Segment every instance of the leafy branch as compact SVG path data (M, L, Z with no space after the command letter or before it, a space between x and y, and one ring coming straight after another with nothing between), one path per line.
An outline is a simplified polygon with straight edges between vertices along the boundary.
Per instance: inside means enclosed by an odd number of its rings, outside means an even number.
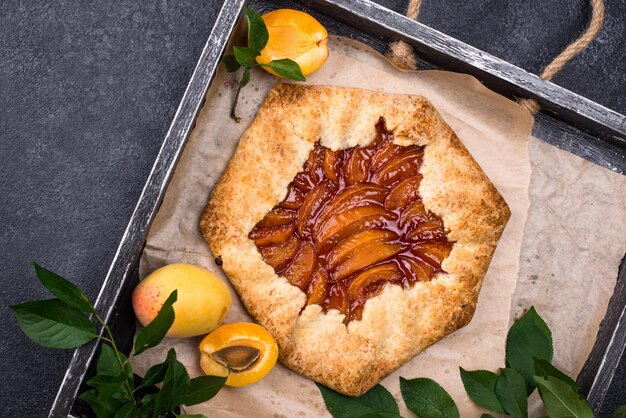
M551 332L546 324L532 306L509 330L506 343L506 367L500 369L499 374L484 370L468 371L460 367L460 375L465 389L470 398L478 405L498 415L505 415L521 418L528 418L528 396L537 388L549 418L593 418L593 412L588 402L577 393L579 387L575 381L552 365L553 345ZM351 397L343 395L321 385L318 385L327 408L334 418L395 418L400 417L398 406L393 397L382 385L378 384L367 393L359 397ZM434 380L423 378L408 380L400 377L400 388L403 399L408 408L420 418L456 418L460 416L459 411L450 395ZM621 406L613 413L613 418L626 418L626 406ZM494 417L489 414L483 414L482 418Z
M245 8L244 12L247 23L247 47L233 46L233 54L224 56L223 63L227 72L235 72L242 68L244 69L242 76L237 88L235 98L231 110L231 116L238 124L241 119L236 113L236 109L241 88L245 87L249 83L251 75L250 68L257 66L263 66L269 68L282 77L298 81L306 81L299 66L295 61L288 59L273 60L268 63L261 64L257 63L257 57L261 55L261 51L266 47L269 39L269 34L263 18L258 14L249 8Z
M88 403L98 418L147 418L175 415L182 405L193 405L204 402L214 397L225 384L227 377L211 376L202 376L191 379L182 363L177 360L175 349L170 349L165 361L150 368L142 379L135 376L127 356L119 351L111 330L99 314L92 303L77 286L53 272L33 263L38 280L57 298L27 302L10 306L23 332L36 343L45 347L61 349L75 348L96 339L104 341L97 362L95 375L85 383L92 388L80 394L79 398ZM139 332L131 358L159 344L165 337L175 318L173 305L177 298L176 289L166 300L154 320ZM98 332L95 322L101 327L102 332ZM160 390L154 385L162 383Z

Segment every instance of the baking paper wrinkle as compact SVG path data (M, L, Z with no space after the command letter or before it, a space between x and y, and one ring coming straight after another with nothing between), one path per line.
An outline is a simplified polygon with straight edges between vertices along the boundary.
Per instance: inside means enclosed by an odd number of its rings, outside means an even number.
M626 184L624 178L534 139L529 140L532 120L529 114L516 104L489 90L471 76L441 71L399 72L382 55L362 44L339 37L330 37L331 54L325 66L306 80L308 84L348 86L406 94L420 94L429 98L494 183L511 208L512 216L498 245L482 288L474 317L468 326L450 335L417 356L382 382L398 400L402 416L412 416L401 399L398 378L430 377L440 383L454 398L463 417L478 417L483 411L472 403L463 390L458 368L497 370L504 365L505 340L510 321L533 303L552 329L555 342L555 364L573 375L577 374L590 350L614 286L618 264L624 250L625 202L616 202L615 196L626 196ZM163 202L150 231L140 265L141 277L166 264L181 262L196 264L212 270L225 280L199 230L199 220L214 185L225 168L243 132L249 125L276 78L255 70L250 83L241 92L238 108L242 120L238 125L229 116L237 79L220 69L211 87ZM203 413L208 416L231 417L329 416L315 383L278 364L270 374L256 384L240 388L226 387L206 404L185 408L187 413ZM140 376L152 365L163 361L169 348L174 347L192 377L202 374L199 364L198 339L168 339L132 361ZM236 296L225 322L252 321ZM604 245L581 246L590 237L603 236ZM541 416L535 396L531 401L531 416ZM588 274L572 274L572 267L580 268ZM583 202L575 200L581 193L586 194ZM531 161L534 170L531 181Z

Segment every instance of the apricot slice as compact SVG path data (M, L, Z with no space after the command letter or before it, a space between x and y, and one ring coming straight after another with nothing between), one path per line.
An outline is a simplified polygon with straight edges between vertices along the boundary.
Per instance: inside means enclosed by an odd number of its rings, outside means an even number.
M373 184L366 183L349 187L345 189L340 193L330 202L326 206L319 214L317 224L315 228L315 233L319 233L321 226L332 216L356 205L368 203L383 203L387 193L387 189L383 187Z
M265 262L273 267L277 271L282 270L292 260L300 246L300 240L293 234L285 243L281 244L262 247L258 248Z
M349 258L335 270L334 277L336 280L340 280L356 272L393 256L402 251L403 245L398 243L392 244L382 242L367 246L361 247Z
M200 366L207 375L222 376L228 376L226 386L245 386L256 382L269 373L276 363L278 356L278 350L276 342L269 332L261 326L253 323L237 322L220 326L204 338L199 345L200 355Z
M419 198L419 188L422 176L418 174L419 175L412 176L402 180L390 190L390 191L384 202L385 207L392 210L403 208L407 206L412 202Z
M313 245L307 242L303 242L294 257L290 265L279 273L283 276L293 285L303 289L307 287L317 263L317 257Z
M320 227L318 235L314 237L319 248L324 248L336 243L357 232L368 226L375 227L374 224L380 224L385 219L396 219L397 215L388 211L381 206L369 205L371 206L359 206L352 208L333 216Z
M297 173L292 182L293 187L294 186L304 193L308 193L315 185L312 179L308 173L304 171Z
M287 209L298 209L302 204L304 200L304 193L293 185L289 187L288 192L286 197L279 205L279 207Z
M369 162L369 158L365 150L361 148L354 148L348 152L343 168L345 181L347 185L351 185L363 182L367 180Z
M439 219L430 216L428 221L418 224L406 234L407 240L415 242L420 241L443 241L445 237L443 222Z
M370 167L371 171L375 172L379 170L401 151L402 147L387 141L375 153L372 158Z
M350 283L348 287L348 292L351 298L357 298L363 289L374 283L381 281L390 282L398 282L402 280L402 274L396 263L390 262L370 268L358 274Z
M255 241L256 245L260 247L264 246L280 244L286 242L295 230L295 224L291 223L291 224L270 228L254 228L249 234L249 238Z
M408 270L415 281L429 281L432 277L435 271L435 268L428 264L422 261L413 258L407 257L400 257L400 259L404 265Z
M315 272L311 281L311 282L306 291L307 295L307 305L316 304L321 305L326 299L328 295L328 276L326 272L323 268L318 268Z
M452 247L452 243L442 242L430 242L416 245L411 250L412 253L433 267L439 269L444 259L450 254Z
M402 213L400 217L399 226L401 228L405 228L406 225L413 226L428 219L428 213L424 206L422 201L418 200L409 205Z
M338 176L339 166L341 162L340 152L334 152L329 149L325 148L323 166L323 170L325 174L331 181L336 182L338 181Z
M376 182L384 186L389 186L408 176L412 176L417 174L422 159L423 151L421 148L417 148L410 151L406 151L400 154L391 160L376 173L374 177Z
M327 309L336 309L342 314L346 313L349 306L348 293L347 288L345 284L341 282L333 283L328 294L325 307Z
M297 230L301 237L309 237L315 221L316 217L318 213L332 196L334 189L333 185L334 184L327 180L321 183L311 190L306 196L303 203L298 212L298 219Z
M290 223L295 220L295 212L281 208L275 208L267 214L256 226L266 228L285 225Z
M326 258L326 265L328 269L333 269L345 261L361 248L373 245L382 242L387 242L398 238L398 235L388 230L372 229L374 230L366 230L355 234L343 240L340 244L330 251Z
M329 54L328 43L328 34L325 28L313 17L305 12L289 9L277 9L262 16L267 28L269 36L267 44L256 59L259 64L267 64L273 60L290 59L298 64L304 76L313 73L323 65ZM278 75L275 71L268 67L262 66L265 70L273 74Z

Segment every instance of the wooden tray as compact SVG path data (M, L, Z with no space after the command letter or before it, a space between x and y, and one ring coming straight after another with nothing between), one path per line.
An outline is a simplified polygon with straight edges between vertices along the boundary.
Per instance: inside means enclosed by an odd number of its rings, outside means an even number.
M176 113L112 262L97 300L96 307L105 321L110 324L123 350L130 351L136 325L129 296L138 280L137 267L149 228L157 212L175 168L230 38L245 6L249 3L250 7L261 12L288 7L307 11L315 16L333 33L361 41L382 52L386 51L389 42L400 39L412 45L419 56L419 69L442 69L472 74L491 89L510 98L522 97L536 99L543 109L536 115L533 136L616 172L626 173L626 117L475 48L367 0L250 1L242 0L225 0ZM599 413L626 344L626 263L622 262L616 288L592 352L578 378L582 393L587 396L595 412ZM76 349L50 412L49 417L69 416L74 417L90 416L89 409L76 398L86 379L93 371L93 362L99 343L95 341Z

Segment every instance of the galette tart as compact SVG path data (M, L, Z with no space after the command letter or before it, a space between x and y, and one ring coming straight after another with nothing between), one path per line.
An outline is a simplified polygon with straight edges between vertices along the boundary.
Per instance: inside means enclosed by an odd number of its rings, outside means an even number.
M281 361L295 371L347 395L359 396L428 346L470 322L485 273L510 214L506 203L454 133L425 98L348 88L278 84L269 93L250 127L244 134L224 174L215 187L201 220L201 231L249 312L273 335L278 344Z

